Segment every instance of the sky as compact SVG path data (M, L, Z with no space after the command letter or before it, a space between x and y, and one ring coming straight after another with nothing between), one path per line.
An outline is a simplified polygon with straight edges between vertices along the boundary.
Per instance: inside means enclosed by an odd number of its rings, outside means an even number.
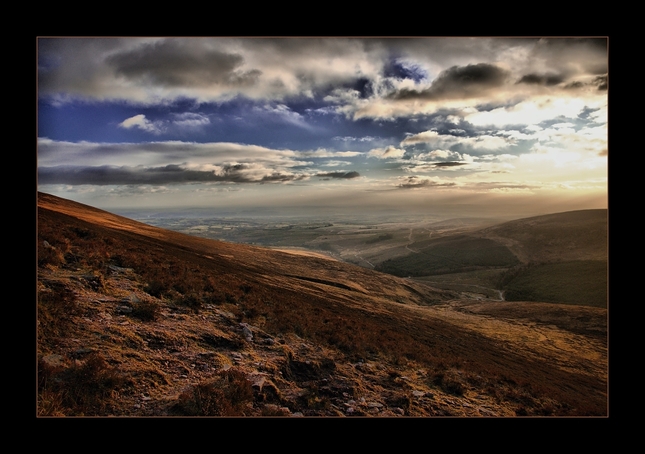
M608 208L608 39L604 37L378 37L370 38L220 37L116 38L38 37L38 115L37 162L38 190L109 210L198 208L316 212L321 209L357 213L391 209L416 213L523 216L589 208Z

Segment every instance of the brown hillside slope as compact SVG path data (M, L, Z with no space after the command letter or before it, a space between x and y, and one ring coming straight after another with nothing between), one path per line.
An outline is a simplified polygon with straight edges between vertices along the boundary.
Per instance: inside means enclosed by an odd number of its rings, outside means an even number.
M503 308L490 312L476 303L458 299L457 295L340 262L199 238L159 229L86 206L39 193L38 212L38 416L81 415L153 416L182 415L441 416L606 415L606 311L589 308L558 308L557 320L543 309L539 319L529 310L519 313Z

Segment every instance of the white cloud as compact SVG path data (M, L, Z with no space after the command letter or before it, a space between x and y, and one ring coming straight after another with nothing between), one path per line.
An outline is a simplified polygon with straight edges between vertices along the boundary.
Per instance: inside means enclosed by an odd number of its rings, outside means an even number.
M510 107L503 107L487 111L471 113L465 116L465 120L476 126L497 126L499 127L509 125L536 125L544 121L560 117L571 118L577 118L586 106L584 99L572 98L562 98L542 97L544 98L521 102Z
M425 143L432 147L443 147L448 148L458 144L472 148L478 149L493 150L503 149L516 144L515 138L511 136L507 137L503 135L490 135L486 134L473 137L465 137L441 134L436 131L431 130L408 136L401 142L401 146L407 146L421 143Z
M129 118L118 124L119 127L126 129L138 128L138 129L155 134L159 134L163 131L159 123L154 123L148 120L144 114L140 114Z
M210 124L210 119L205 115L197 113L187 112L186 113L176 114L174 116L173 124L174 124L182 128L197 128L205 126Z
M405 154L405 150L391 146L384 148L379 148L373 149L369 151L368 156L377 158L382 159L401 158Z
M345 158L358 156L362 154L361 152L347 151L330 151L322 148L314 151L304 151L298 152L299 156L314 158L341 157Z

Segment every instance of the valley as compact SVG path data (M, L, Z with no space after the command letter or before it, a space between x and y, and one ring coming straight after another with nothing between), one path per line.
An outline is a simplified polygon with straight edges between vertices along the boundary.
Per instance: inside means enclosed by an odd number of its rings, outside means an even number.
M197 236L230 242L249 244L277 249L307 252L429 284L438 288L463 292L465 296L487 300L523 300L607 307L607 210L587 210L510 221L497 218L462 218L442 219L430 215L388 214L365 216L342 215L337 218L309 216L238 217L234 215L219 217L187 212L183 217L167 213L154 216L132 213L133 218L155 226Z

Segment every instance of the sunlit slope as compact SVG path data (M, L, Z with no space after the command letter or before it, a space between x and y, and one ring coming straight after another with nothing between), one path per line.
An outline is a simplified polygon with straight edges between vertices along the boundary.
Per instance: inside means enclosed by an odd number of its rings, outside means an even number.
M96 226L110 229L137 240L139 248L152 258L156 254L188 256L208 267L218 269L227 274L245 275L248 279L268 285L288 287L300 291L305 290L351 301L374 300L399 303L403 302L424 305L455 297L452 293L438 290L427 286L338 261L310 256L301 256L250 245L230 243L188 235L155 227L91 207L65 200L46 194L39 193L38 203L41 210L49 210L54 217L58 213L68 215Z

